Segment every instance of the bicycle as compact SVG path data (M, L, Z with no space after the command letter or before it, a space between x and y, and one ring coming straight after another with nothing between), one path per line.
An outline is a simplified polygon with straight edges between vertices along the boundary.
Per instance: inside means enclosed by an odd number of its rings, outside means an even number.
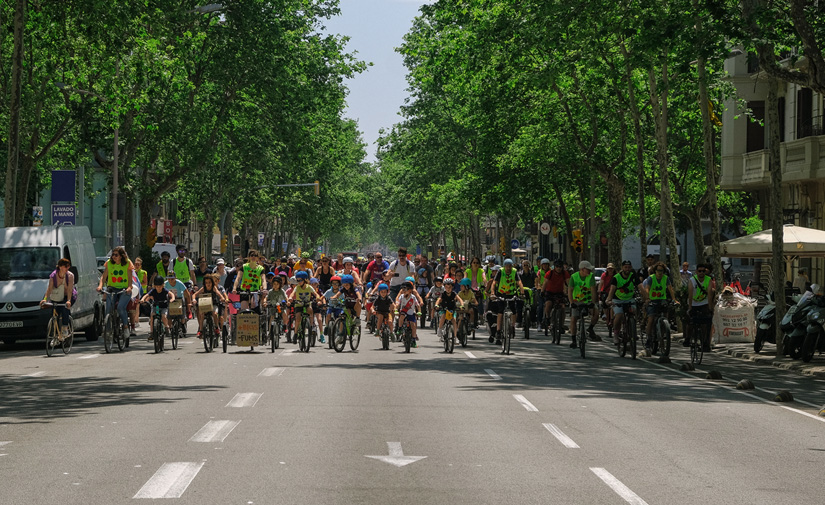
M545 333L547 335L550 327L552 330L552 343L557 344L561 344L561 338L564 332L564 319L565 315L564 302L559 298L552 301L552 307L550 311L545 311L543 324Z
M475 336L475 330L474 325L469 324L468 320L473 312L473 306L468 309L463 308L458 311L461 317L456 330L456 336L462 347L466 347L469 335L472 334L474 340Z
M307 353L310 351L312 321L306 323L309 318L307 310L309 306L305 305L300 306L295 306L294 314L301 314L300 323L294 331L294 338L299 345L299 351Z
M522 311L522 326L524 333L524 339L530 339L530 329L532 322L532 304L526 299Z
M405 317L403 324L398 323L400 324L395 328L400 329L403 325L403 329L401 331L401 338L403 341L406 353L409 353L413 343L413 339L411 325L409 319Z
M511 340L514 336L514 329L512 320L512 316L516 313L512 306L514 302L520 301L520 297L512 297L503 300L505 304L505 307L502 319L502 329L501 336L502 354L510 355Z
M163 308L153 302L155 301L149 299L150 311L154 314L151 330L151 337L153 342L155 353L163 352L164 348L164 339L167 332L163 324L160 310Z
M352 352L356 351L360 343L361 331L360 324L355 324L356 320L350 308L345 308L344 313L335 318L334 331L334 338L333 347L338 354L343 351L348 339Z
M117 345L119 351L122 352L125 345L125 337L123 333L122 324L117 308L119 297L131 291L126 289L118 289L110 287L104 291L104 301L108 295L113 297L113 302L111 305L111 311L108 311L104 319L103 332L104 349L107 354L111 352L113 343Z
M651 335L647 336L646 348L651 351L651 354L655 354L658 352L663 356L669 356L671 345L671 330L668 318L668 311L672 303L661 303L655 305L655 312Z
M381 339L382 345L383 350L389 350L389 345L392 338L392 333L389 328L389 325L386 319L390 316L386 316L382 322L379 334Z
M619 335L619 341L618 350L620 357L624 357L627 353L629 345L632 355L632 359L636 360L637 342L637 318L635 312L635 302L621 304L623 305L624 324Z
M440 311L444 313L444 326L443 335L442 335L445 353L453 353L456 335L455 336L454 321L453 322L454 315L454 311L446 310ZM440 318L440 312L439 314L439 320Z
M213 348L218 346L219 332L215 326L213 318L209 312L208 312L203 315L202 329L201 334L205 350L207 353L212 352Z
M169 335L173 350L177 350L179 338L185 337L186 332L185 311L183 305L183 300L179 299L169 302L169 311L168 318L170 322L170 326Z
M273 310L272 306L266 306L266 320L271 322L268 323L269 328L268 333L270 342L271 350L273 354L278 347L279 349L283 323L283 308L282 304L277 304Z
M705 336L709 334L710 328L710 316L698 317L692 315L691 320L690 351L691 363L695 365L701 365L703 357Z
M69 315L69 321L67 326L68 330L68 336L63 337L60 331L60 327L59 322L61 318L57 311L58 307L66 307L66 303L46 302L42 308L52 308L52 315L47 327L48 329L47 333L46 348L47 356L51 357L53 353L54 347L60 344L64 354L68 354L71 349L73 342L73 318Z

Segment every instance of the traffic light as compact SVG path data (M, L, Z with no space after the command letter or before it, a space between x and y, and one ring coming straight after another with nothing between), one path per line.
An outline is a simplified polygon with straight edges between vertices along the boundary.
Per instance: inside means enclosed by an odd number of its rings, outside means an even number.
M157 237L156 230L155 228L150 226L147 231L146 238L146 243L148 247L153 247L157 241Z
M578 253L581 253L583 250L583 240L580 238L578 238L573 241L573 246L574 250Z
M221 244L220 248L221 250L221 254L225 254L228 246L228 242L227 237L225 234L221 240Z
M318 196L320 195L319 181L317 180L315 181L314 182L314 187L315 195Z
M500 253L504 253L506 250L506 241L504 237L500 237Z

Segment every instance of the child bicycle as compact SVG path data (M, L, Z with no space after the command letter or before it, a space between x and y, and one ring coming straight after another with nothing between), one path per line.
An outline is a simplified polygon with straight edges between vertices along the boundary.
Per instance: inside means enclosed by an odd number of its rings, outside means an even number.
M360 342L361 332L360 324L356 324L356 319L350 308L345 308L343 313L335 318L332 327L333 335L331 338L335 351L339 353L343 351L348 340L350 347L353 352L357 350Z

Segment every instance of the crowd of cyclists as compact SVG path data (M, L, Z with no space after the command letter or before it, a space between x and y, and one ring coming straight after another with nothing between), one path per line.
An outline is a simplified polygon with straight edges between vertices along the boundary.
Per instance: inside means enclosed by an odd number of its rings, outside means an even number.
M210 310L216 332L228 316L227 306L234 303L238 309L261 313L263 307L280 306L292 312L296 307L306 308L289 320L298 325L303 316L316 323L320 343L326 336L320 328L347 309L360 327L362 319L374 320L368 329L376 335L385 322L390 326L411 323L414 347L419 336L414 332L418 318L433 321L438 337L442 339L446 313L457 313L459 323L466 316L473 328L487 325L490 343L501 344L503 327L509 327L511 332L523 325L546 330L560 323L559 334L570 334L570 347L576 348L581 339L600 340L593 328L601 317L615 346L626 317L637 317L642 323L647 315L647 325L640 325L649 335L653 316L664 306L679 305L675 287L687 285L687 314L690 320L710 317L715 286L708 265L699 264L694 275L685 263L677 275L671 275L666 265L649 254L646 265L635 271L630 261L623 261L618 271L610 262L598 278L592 264L583 259L576 270L560 259L541 258L535 267L530 261L505 258L500 266L496 256L473 257L467 263L442 257L433 264L425 255L410 256L405 248L399 248L395 258L388 262L379 251L360 259L338 254L335 259L325 255L314 263L309 253L268 259L251 249L245 261L237 257L230 267L221 257L211 269L203 256L193 263L185 246L178 244L176 258L164 251L150 276L140 258L130 261L124 247L115 247L104 266L98 290L125 294L106 297L107 313L117 315L124 331L135 337L138 308L151 303L150 326L157 315L169 329L168 304L179 301L185 320L197 319L198 337L202 337L204 316L198 308L200 298L211 298ZM64 272L68 266L59 263L43 303L69 297L73 279ZM549 316L556 305L564 308L560 321L552 321ZM505 309L510 301L512 324L502 325ZM580 317L587 323L586 334L576 335ZM706 351L710 345L709 333L702 340ZM568 308L570 316L569 327L563 322Z

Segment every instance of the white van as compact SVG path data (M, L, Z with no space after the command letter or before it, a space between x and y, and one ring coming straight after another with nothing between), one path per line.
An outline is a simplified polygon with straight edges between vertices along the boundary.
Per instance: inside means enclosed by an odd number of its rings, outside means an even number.
M60 258L68 258L72 265L70 269L74 275L78 296L71 309L75 330L85 330L86 340L97 340L102 332L102 323L106 308L96 290L100 279L92 239L88 228L84 226L48 227L20 227L0 228L0 340L8 344L18 340L45 339L47 325L52 312L39 308L39 303L44 297L50 276Z

